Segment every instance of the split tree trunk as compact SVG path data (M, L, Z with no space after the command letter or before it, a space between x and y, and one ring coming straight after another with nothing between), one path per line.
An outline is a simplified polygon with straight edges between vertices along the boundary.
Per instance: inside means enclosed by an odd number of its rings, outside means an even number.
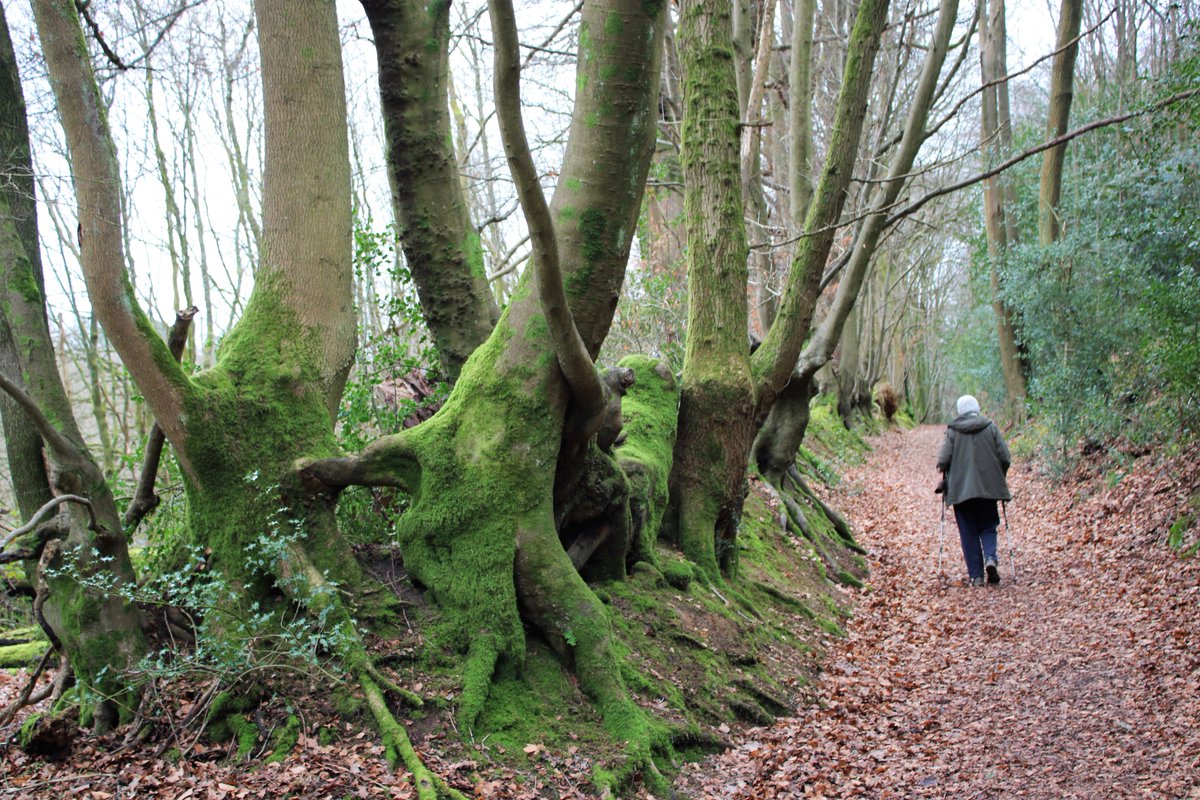
M844 201L862 130L874 61L887 16L887 0L866 0L860 5L850 42L828 158L805 220L805 236L797 250L775 321L760 347L750 356L747 340L745 236L738 199L736 101L728 52L728 9L720 3L703 3L684 11L684 32L693 51L686 56L685 98L691 92L695 105L685 107L685 130L694 129L700 138L693 145L705 161L703 172L687 182L689 198L689 265L691 281L688 352L685 365L673 481L681 545L689 556L715 578L720 554L726 568L734 566L734 536L744 492L744 477L755 431L789 381L816 307L821 277ZM689 166L685 149L685 174Z
M302 473L307 479L332 488L353 484L398 486L411 492L411 505L398 522L396 533L412 576L430 590L445 613L449 641L468 654L458 720L468 731L482 710L497 661L520 662L525 652L523 618L572 663L583 689L591 695L616 738L630 742L631 764L647 766L652 748L666 744L664 731L635 706L623 685L606 609L573 567L556 531L553 489L573 397L551 343L551 328L531 274L525 273L492 334L467 361L444 408L424 424L370 444L359 457L327 459L308 464ZM576 102L566 156L550 212L570 316L587 353L593 358L610 325L620 290L654 141L665 6L636 0L601 0L585 5L581 26Z

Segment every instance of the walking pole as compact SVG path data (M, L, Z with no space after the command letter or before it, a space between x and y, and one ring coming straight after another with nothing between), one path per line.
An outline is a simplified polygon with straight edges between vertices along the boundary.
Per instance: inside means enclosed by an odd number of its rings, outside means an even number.
M944 534L945 524L945 502L939 497L940 513L939 538L938 563L938 572L943 586L946 582L946 578L943 567Z
M1005 535L1010 555L1010 559L1012 574L1012 579L1014 583L1017 581L1017 564L1014 553L1009 525L1006 510L1007 501L1002 501L1002 511L1004 519L1005 529Z

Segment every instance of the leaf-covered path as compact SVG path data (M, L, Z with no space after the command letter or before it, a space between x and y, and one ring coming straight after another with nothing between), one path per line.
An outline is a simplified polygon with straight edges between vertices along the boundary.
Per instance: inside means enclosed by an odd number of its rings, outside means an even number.
M871 550L871 589L863 594L846 638L830 655L827 669L815 687L818 702L769 728L751 730L732 750L686 769L676 786L690 798L870 797L875 798L1200 798L1200 558L1182 559L1164 546L1165 532L1200 484L1197 451L1152 466L1148 457L1108 489L1100 479L1053 486L1019 462L1008 476L1015 497L1008 512L1019 575L1013 582L1009 550L1001 528L1002 582L998 587L968 588L951 513L945 522L945 582L937 575L938 515L934 461L943 429L928 427L879 436L868 462L848 472L833 501L855 522L860 541Z

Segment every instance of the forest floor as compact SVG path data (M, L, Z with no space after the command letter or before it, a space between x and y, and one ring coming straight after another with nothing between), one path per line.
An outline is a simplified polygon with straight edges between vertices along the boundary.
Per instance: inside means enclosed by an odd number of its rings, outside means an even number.
M1184 551L1195 547L1200 527L1195 521L1200 490L1200 446L1172 455L1089 457L1070 474L1053 481L1022 460L1009 473L1014 498L1008 510L1017 573L1001 530L1002 583L996 587L967 588L952 515L946 516L942 574L938 573L939 520L933 463L943 429L927 427L877 436L866 462L850 468L826 500L844 512L871 556L868 588L839 590L858 601L844 638L824 639L825 668L809 687L797 715L760 728L721 728L730 750L684 767L674 786L685 798L1100 798L1141 797L1200 800L1200 557L1182 558L1164 543L1173 524ZM0 733L0 798L130 798L410 798L414 795L405 775L388 770L376 734L332 717L333 737L303 734L286 760L268 764L259 750L244 761L233 757L234 744L219 744L188 731L162 743L78 735L68 751L46 761L11 745L12 728ZM585 741L560 753L533 743L525 745L526 767L471 755L451 731L423 735L418 746L429 766L471 797L538 799L590 798L591 751ZM24 676L0 671L0 706L24 685ZM812 665L796 664L797 681L804 681ZM305 731L317 732L319 720L305 719Z
M1141 457L1116 472L1094 457L1057 482L1039 475L1029 463L1017 463L1008 477L1014 497L1008 511L1014 560L1001 527L1002 584L968 588L952 513L945 519L944 577L938 571L939 514L934 461L943 429L927 427L877 436L869 460L846 473L831 502L853 522L859 541L870 550L871 580L844 640L829 653L826 670L816 684L817 702L790 719L740 733L732 749L685 768L675 787L688 798L1200 798L1200 557L1182 558L1166 545L1168 529L1190 511L1185 550L1196 536L1194 501L1200 488L1200 451L1194 449L1171 458Z

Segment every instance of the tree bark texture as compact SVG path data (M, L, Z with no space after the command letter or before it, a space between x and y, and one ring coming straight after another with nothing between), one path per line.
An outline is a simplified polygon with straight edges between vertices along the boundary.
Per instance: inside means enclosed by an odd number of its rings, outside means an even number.
M689 292L687 344L683 371L672 490L680 547L689 558L717 580L721 563L732 566L736 552L733 546L745 475L745 461L736 455L752 432L754 399L750 378L746 290L748 271L739 159L740 119L730 3L719 0L691 0L681 8L679 39L683 80L683 125L681 159L684 174Z
M472 224L452 140L448 101L449 71L449 0L362 0L375 39L390 182L401 244L420 298L422 310L445 373L453 382L472 351L487 338L500 313L488 284L480 236Z

